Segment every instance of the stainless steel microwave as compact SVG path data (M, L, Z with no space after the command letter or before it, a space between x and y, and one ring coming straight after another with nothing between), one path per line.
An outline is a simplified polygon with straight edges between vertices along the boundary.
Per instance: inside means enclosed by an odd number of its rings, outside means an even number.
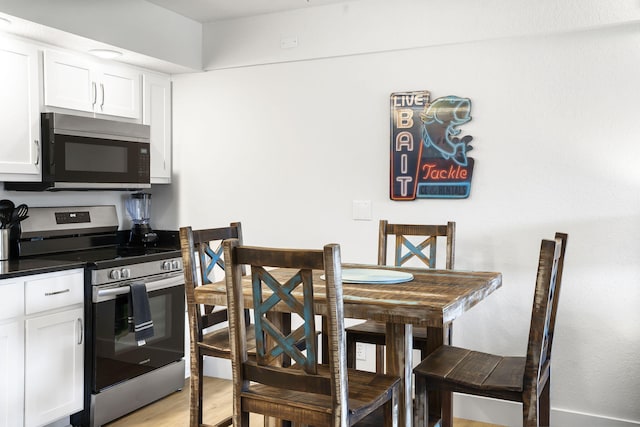
M55 113L41 113L42 165L42 182L5 182L5 190L41 191L72 190L135 190L150 187L150 129L148 125Z

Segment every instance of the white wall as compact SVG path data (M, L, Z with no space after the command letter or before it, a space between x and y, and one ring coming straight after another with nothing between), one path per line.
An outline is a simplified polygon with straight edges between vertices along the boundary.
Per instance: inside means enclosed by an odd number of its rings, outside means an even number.
M500 271L504 274L503 288L455 321L453 343L479 350L518 355L525 351L540 238L551 238L556 230L569 233L565 274L557 322L552 380L552 420L563 425L584 425L583 413L592 425L614 425L614 418L627 425L640 423L640 363L640 315L637 308L640 297L640 175L635 161L640 154L638 108L640 57L640 32L636 21L586 30L513 37L500 37L358 55L340 54L317 59L251 66L248 51L242 67L174 77L174 185L154 191L155 202L171 206L155 217L161 223L207 227L242 220L246 244L315 247L331 242L340 242L346 262L376 262L377 218L401 222L434 223L456 220L458 233L456 265L461 269ZM471 98L473 119L463 130L474 137L475 171L469 200L389 201L389 96L390 92L428 89L436 97L453 94ZM456 414L516 426L520 418L518 407L481 405L474 415L466 405L455 406ZM372 200L374 221L352 221L352 200ZM274 56L270 61L256 55L255 63L282 62ZM475 10L480 18L497 10ZM258 28L267 28L271 17L267 16ZM402 22L393 21L394 29L402 31ZM434 10L429 22L440 22ZM580 16L592 16L587 9Z
M356 0L326 6L297 9L292 11L232 20L211 22L204 25L203 58L204 69L209 70L259 64L341 56L429 46L435 46L530 35L537 35L586 29L640 20L640 8L635 0L538 0L534 2L526 0L494 0L490 2L470 0ZM297 48L281 48L281 40L297 40Z

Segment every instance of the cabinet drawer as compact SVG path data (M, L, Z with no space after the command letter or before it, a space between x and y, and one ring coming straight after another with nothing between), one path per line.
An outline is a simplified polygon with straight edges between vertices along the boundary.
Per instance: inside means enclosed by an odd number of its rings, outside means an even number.
M26 314L28 315L42 311L60 308L61 307L82 303L84 299L83 291L84 277L84 273L82 269L41 275L25 281Z
M0 321L6 319L22 316L24 312L24 296L22 280L2 280L0 283Z

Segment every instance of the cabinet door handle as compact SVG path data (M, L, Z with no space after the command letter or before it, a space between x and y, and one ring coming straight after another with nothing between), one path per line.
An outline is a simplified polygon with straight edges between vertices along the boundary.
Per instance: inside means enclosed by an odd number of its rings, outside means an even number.
M70 289L63 289L65 290L61 290L49 292L45 292L44 296L51 296L60 294L70 292Z
M93 94L92 107L96 107L95 106L97 102L97 89L96 82L92 82L92 88Z
M83 322L81 318L78 318L77 321L78 321L79 335L79 339L77 343L79 345L81 345L83 341L83 332L84 334L83 326Z
M40 155L39 140L34 140L34 141L36 148L36 159L35 164L36 166L39 165L40 159Z
M105 103L105 95L104 84L102 83L100 85L101 87L102 101L100 106L101 108L102 111Z

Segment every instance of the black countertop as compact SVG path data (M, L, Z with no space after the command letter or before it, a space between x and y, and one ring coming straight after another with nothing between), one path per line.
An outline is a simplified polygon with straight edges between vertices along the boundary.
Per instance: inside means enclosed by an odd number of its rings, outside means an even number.
M87 251L77 251L75 257L67 255L63 256L49 255L12 258L7 261L0 261L0 280L14 277L53 272L77 268L83 268L88 266L92 260L87 255ZM154 246L165 251L162 255L147 255L146 259L151 260L160 257L172 256L177 257L181 256L178 231L170 230L158 230L157 233L159 237L158 242L149 245L149 249L152 253ZM129 237L129 230L117 231L117 240L120 250L128 250L127 240ZM130 250L134 252L141 249L138 247L131 247Z
M59 271L77 268L84 268L87 262L43 259L27 258L23 258L21 259L13 259L6 261L0 261L0 280L21 276Z

